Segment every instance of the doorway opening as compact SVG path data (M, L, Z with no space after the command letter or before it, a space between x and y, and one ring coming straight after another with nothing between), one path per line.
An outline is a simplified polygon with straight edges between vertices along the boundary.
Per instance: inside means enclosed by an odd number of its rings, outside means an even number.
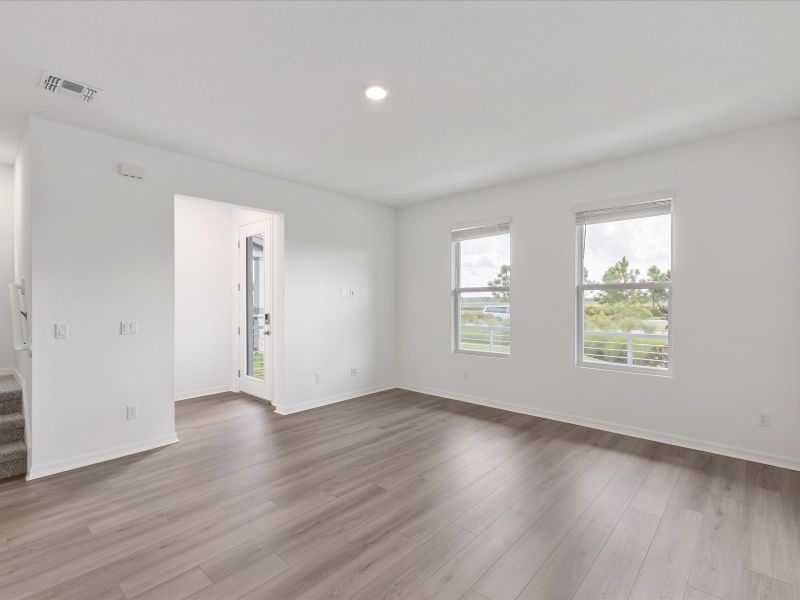
M283 218L281 214L227 203L176 195L174 216L175 238L175 399L180 400L228 392L238 392L275 404L280 397L282 387L283 327Z

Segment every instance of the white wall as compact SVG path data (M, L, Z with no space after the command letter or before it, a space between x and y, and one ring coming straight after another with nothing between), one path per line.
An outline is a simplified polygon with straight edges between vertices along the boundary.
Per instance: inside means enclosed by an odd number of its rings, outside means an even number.
M15 367L15 359L13 347L12 324L10 308L10 300L6 285L14 280L13 257L13 236L14 228L13 209L14 203L13 199L14 181L13 166L0 164L0 373L7 372Z
M398 335L399 381L409 387L655 438L800 468L800 322L797 311L800 294L800 234L800 122L792 122L658 151L401 209L398 224ZM663 190L674 190L674 299L672 317L674 378L576 368L575 363L575 250L573 205ZM452 223L511 215L514 322L512 357L507 360L450 354L449 228ZM758 412L771 413L771 428L756 426Z
M394 310L395 274L395 213L393 209L33 117L28 132L31 159L33 287L33 439L31 476L35 477L169 442L174 436L174 261L173 210L174 193L277 211L285 216L285 389L281 400L287 412L361 393L391 384L395 373ZM143 182L122 177L115 172L119 161L142 165L147 173ZM119 336L119 321L138 319L139 336ZM59 320L70 324L70 339L54 340L51 327ZM138 419L125 421L125 405L138 404ZM338 297L341 285L356 289L353 300ZM359 377L350 377L350 366L358 366ZM323 382L316 384L313 373L321 373Z
M175 397L181 399L230 390L232 385L231 354L232 269L231 257L233 253L231 235L233 207L228 204L175 196Z

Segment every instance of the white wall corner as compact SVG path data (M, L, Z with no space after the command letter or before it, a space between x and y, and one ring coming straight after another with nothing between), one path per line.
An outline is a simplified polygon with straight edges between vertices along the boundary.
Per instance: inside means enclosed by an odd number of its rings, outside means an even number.
M175 402L180 401L229 392L233 392L233 388L230 384L225 386L221 386L210 388L199 389L175 394Z
M394 384L386 384L380 386L329 396L294 405L277 404L273 404L276 414L283 415L289 415L357 398L368 395L386 391L399 387Z

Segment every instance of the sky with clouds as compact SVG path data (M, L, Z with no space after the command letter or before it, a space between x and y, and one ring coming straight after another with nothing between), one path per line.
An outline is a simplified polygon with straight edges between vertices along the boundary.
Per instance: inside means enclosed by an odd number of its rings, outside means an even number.
M655 264L664 272L671 268L671 215L659 216L587 225L584 264L589 272L589 280L600 282L605 271L624 256L630 261L632 270L638 268L644 278L649 267ZM461 287L484 287L497 276L501 265L510 263L510 234L461 241Z
M645 277L649 266L656 265L664 272L671 268L671 214L658 216L588 225L586 229L584 265L588 270L588 280L602 283L602 276L608 268L625 256L631 264L631 269L639 269L641 278Z
M461 287L486 287L488 283L496 278L503 264L510 264L510 234L461 241Z

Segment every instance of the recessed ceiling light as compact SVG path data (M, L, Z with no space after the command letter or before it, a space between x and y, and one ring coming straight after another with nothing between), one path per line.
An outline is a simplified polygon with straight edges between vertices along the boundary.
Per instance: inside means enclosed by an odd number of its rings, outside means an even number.
M371 86L365 89L364 93L367 98L373 101L381 101L385 99L388 95L388 91L384 88L380 86Z

